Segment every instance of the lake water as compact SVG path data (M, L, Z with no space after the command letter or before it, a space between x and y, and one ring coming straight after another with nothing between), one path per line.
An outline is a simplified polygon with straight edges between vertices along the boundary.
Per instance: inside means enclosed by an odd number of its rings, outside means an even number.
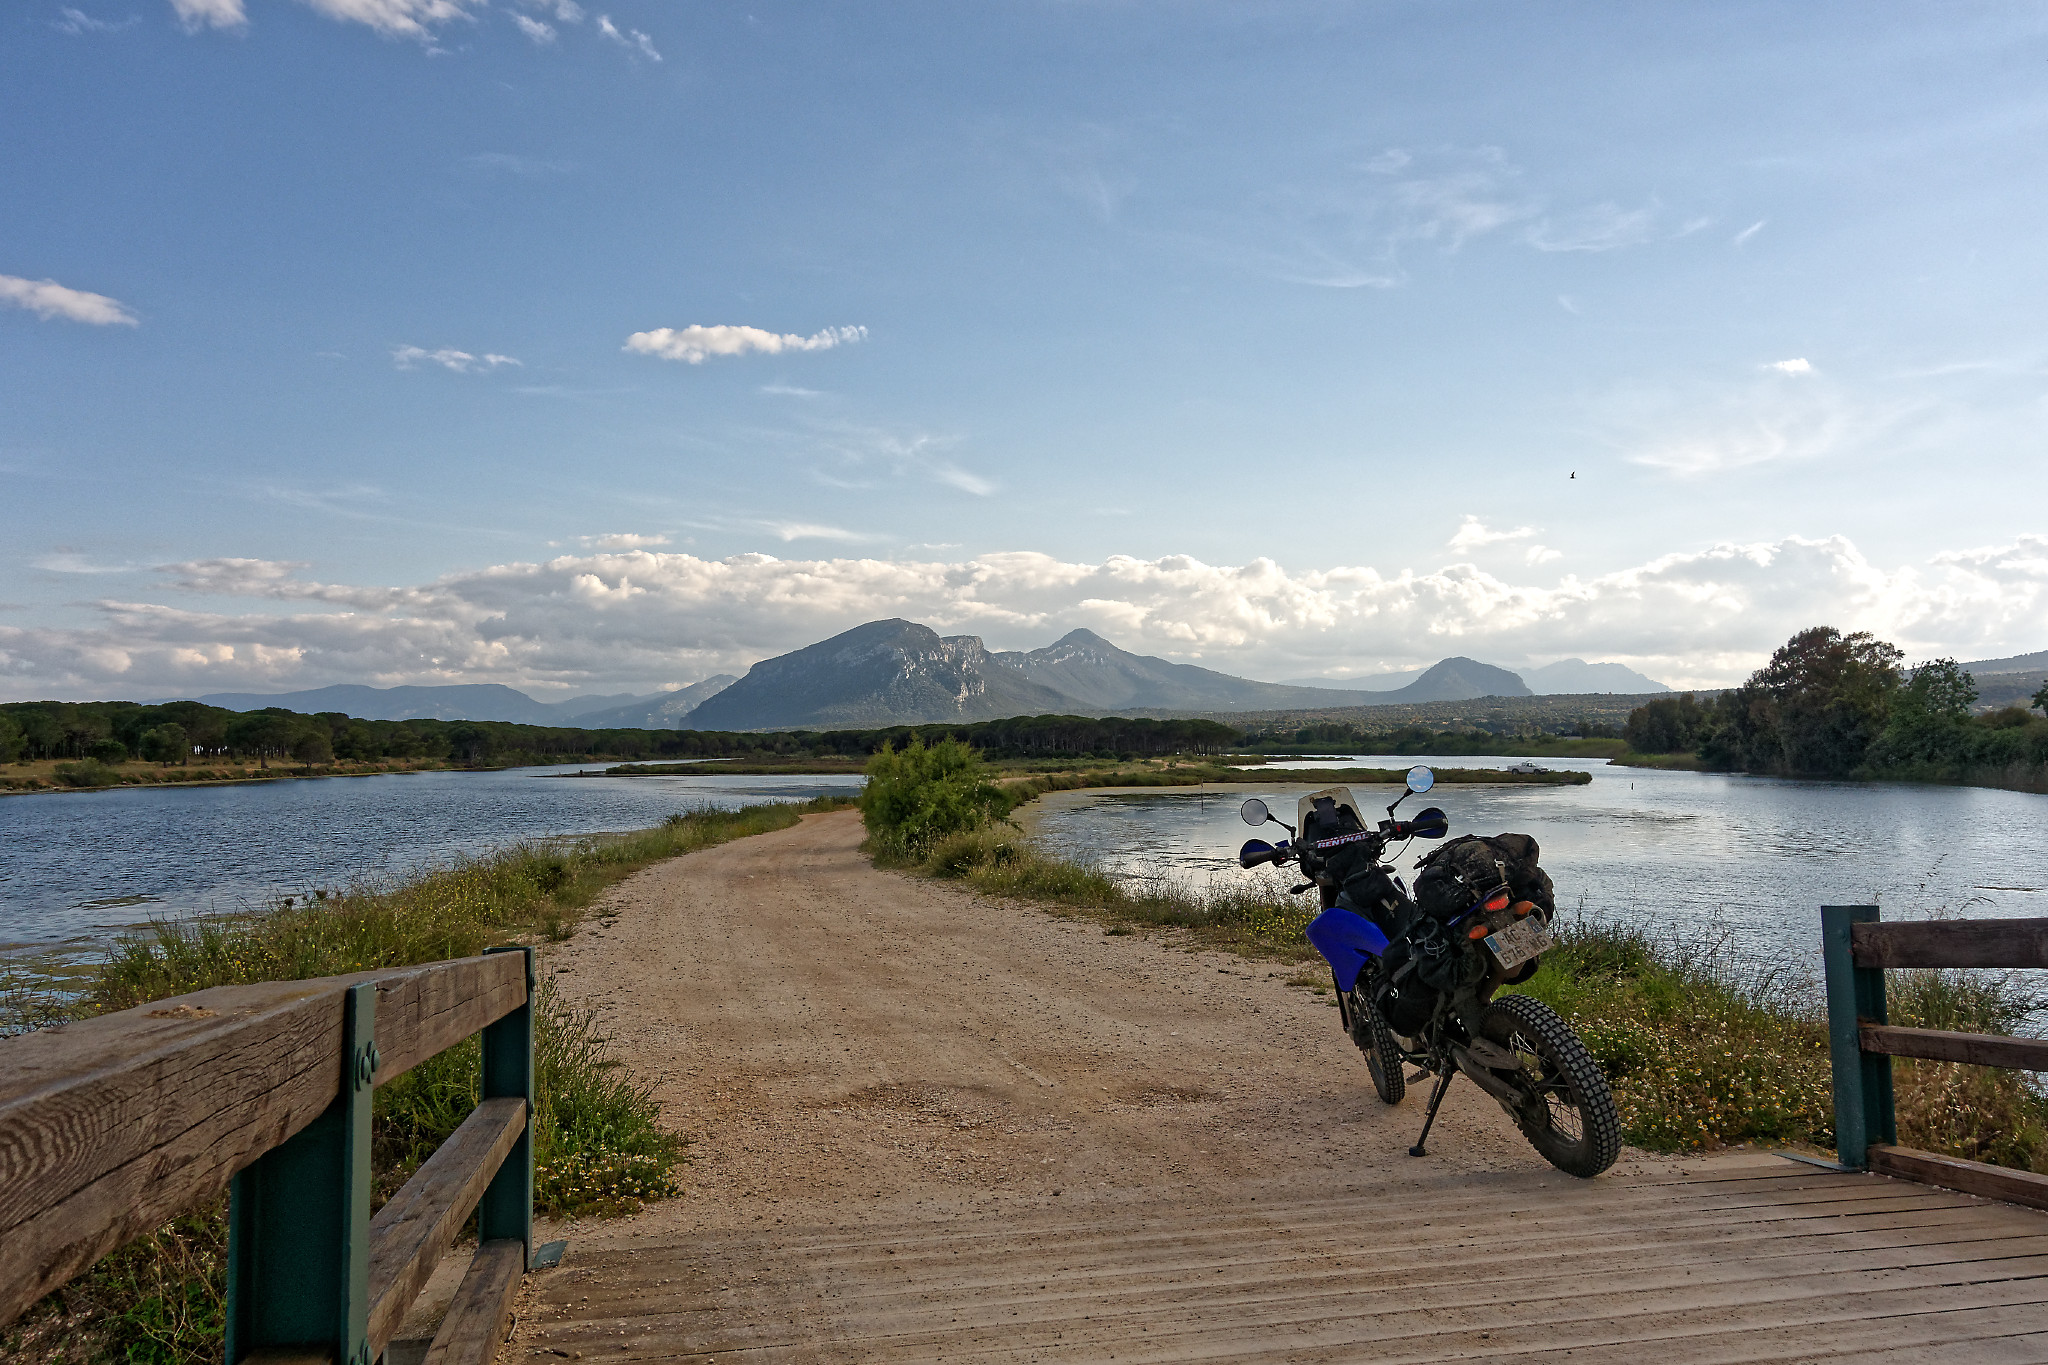
M1451 817L1452 834L1522 832L1537 837L1562 909L1681 930L1728 931L1739 956L1765 959L1789 951L1805 962L1816 953L1821 904L1879 904L1888 919L1928 916L2048 916L2048 797L1973 788L1801 781L1614 767L1600 761L1542 760L1544 767L1590 771L1588 786L1439 786L1425 798L1410 798L1403 811L1438 805ZM1029 824L1052 848L1125 876L1194 882L1287 874L1236 868L1234 851L1251 834L1236 812L1245 796L1260 795L1288 822L1307 784L1287 781L1281 764L1246 770L1247 787L1115 794L1065 793L1046 799ZM1518 759L1354 755L1300 766L1499 767ZM1398 796L1399 788L1356 789L1369 815ZM1419 842L1395 862L1404 871L1436 845ZM1258 837L1283 837L1276 826Z
M1609 767L1601 761L1542 760L1546 767L1590 770L1590 786L1442 786L1403 809L1435 804L1449 812L1454 833L1526 832L1538 837L1562 907L1676 928L1727 928L1747 955L1812 954L1821 903L1879 903L1887 915L2048 916L2048 797L1971 788L1810 782ZM87 955L113 933L151 918L255 909L273 896L395 876L517 840L649 827L676 810L797 799L858 788L858 776L564 777L592 767L445 772L212 787L17 796L0 799L0 947ZM1245 795L1262 794L1286 819L1305 788L1278 763L1246 771L1247 787L1054 794L1026 811L1027 824L1054 848L1128 877L1202 880L1274 874L1237 870L1233 852L1249 834L1236 813ZM1414 758L1352 754L1303 765L1407 768ZM1504 765L1514 759L1466 757L1423 760L1438 768ZM1362 805L1385 806L1397 788L1358 788ZM1397 860L1404 871L1429 844Z
M0 800L0 949L89 951L119 930L150 919L255 909L274 896L391 877L524 839L647 828L675 811L808 798L859 787L858 776L567 777L604 764L481 772L431 772L200 787L11 796Z

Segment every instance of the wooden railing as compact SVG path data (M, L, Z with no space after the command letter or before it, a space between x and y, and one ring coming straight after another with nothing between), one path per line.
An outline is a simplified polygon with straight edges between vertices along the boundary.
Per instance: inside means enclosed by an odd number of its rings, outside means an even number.
M377 1360L474 1208L480 1244L427 1358L438 1363L490 1359L508 1324L513 1294L531 1260L532 949L510 947L476 957L323 979L215 988L0 1042L0 1324L126 1242L229 1188L226 1361L324 1360L359 1365ZM371 1217L370 1117L373 1089L476 1033L482 1032L482 1102L395 1196Z
M1884 971L1890 968L2048 968L2048 919L2024 919L1882 923L1876 906L1823 906L1822 925L1838 1154L1841 1164L2032 1206L2048 1208L2048 1176L1897 1146L1891 1068L1893 1056L2048 1072L2048 1040L1891 1026L1886 1012Z

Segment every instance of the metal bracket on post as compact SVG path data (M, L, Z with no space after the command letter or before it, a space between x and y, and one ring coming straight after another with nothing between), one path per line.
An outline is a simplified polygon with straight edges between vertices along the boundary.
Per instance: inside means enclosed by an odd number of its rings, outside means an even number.
M371 1185L371 1116L378 1057L375 1041L376 983L351 986L344 995L342 1057L337 1098L313 1123L236 1175L231 1183L225 1358L232 1365L263 1349L293 1348L332 1358L343 1365L370 1365L368 1326L368 1274Z
M1880 921L1878 906L1822 906L1822 936L1838 1157L1844 1167L1866 1169L1870 1144L1896 1142L1891 1061L1888 1055L1863 1052L1860 1037L1861 1022L1887 1023L1883 969L1858 967L1853 958L1851 925Z
M534 951L531 947L507 946L487 950L488 954L515 952L524 954L527 1003L484 1028L482 1035L482 1098L518 1097L526 1100L527 1112L525 1130L486 1189L478 1206L478 1240L517 1239L525 1248L524 1269L532 1266L533 1146L532 1141L535 1098L533 1042Z

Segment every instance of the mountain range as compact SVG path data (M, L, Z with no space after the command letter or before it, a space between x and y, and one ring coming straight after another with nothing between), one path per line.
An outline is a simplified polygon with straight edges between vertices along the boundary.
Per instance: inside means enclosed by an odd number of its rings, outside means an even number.
M1531 690L1517 674L1463 657L1442 660L1394 690L1370 693L1324 686L1266 683L1126 651L1088 630L1076 630L1039 650L991 652L977 636L943 637L921 624L893 619L869 623L814 645L756 664L746 676L701 705L690 717L691 728L737 730L880 727L895 724L970 721L1040 713L1116 714L1303 710L1531 695Z
M1125 650L1082 628L1039 650L991 652L975 635L944 637L918 622L892 619L868 623L821 642L756 664L739 680L723 674L667 693L582 696L548 704L498 684L379 688L348 684L284 694L213 694L200 701L238 711L278 706L301 712L338 711L368 719L470 719L603 728L679 728L733 730L862 728L1051 713L1091 715L1306 710L1528 696L1556 690L1570 664L1596 682L1632 681L1643 692L1668 690L1618 665L1589 665L1575 659L1549 666L1545 688L1534 689L1517 673L1458 656L1411 673L1379 676L1396 685L1366 691L1367 679L1331 684L1261 682Z
M277 694L211 694L195 698L202 703L238 712L277 707L304 714L336 712L368 720L436 719L501 721L546 726L576 725L591 728L675 728L701 702L736 680L730 675L718 675L681 689L642 695L627 693L578 696L554 703L540 702L523 692L498 684L439 685L384 688L348 684Z

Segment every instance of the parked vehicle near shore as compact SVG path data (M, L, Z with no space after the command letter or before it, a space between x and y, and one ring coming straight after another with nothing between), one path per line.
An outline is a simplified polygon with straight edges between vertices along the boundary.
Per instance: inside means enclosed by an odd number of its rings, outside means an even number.
M1239 850L1240 866L1296 864L1307 879L1293 892L1319 891L1322 910L1305 934L1331 966L1343 1025L1363 1055L1380 1100L1398 1105L1410 1082L1433 1074L1437 1079L1412 1156L1425 1156L1427 1137L1452 1079L1461 1072L1497 1101L1540 1155L1566 1173L1589 1178L1609 1169L1620 1152L1621 1122L1607 1080L1574 1031L1547 1006L1525 995L1494 996L1503 987L1527 980L1553 942L1549 927L1555 908L1549 879L1539 866L1537 841L1525 835L1465 836L1447 843L1419 862L1413 895L1385 859L1390 844L1445 838L1450 818L1434 806L1405 821L1394 817L1399 804L1434 787L1432 770L1418 765L1384 819L1369 827L1348 787L1330 787L1300 798L1297 825L1279 821L1258 797L1244 802L1241 815L1248 825L1280 824L1291 836L1277 845L1253 838Z

